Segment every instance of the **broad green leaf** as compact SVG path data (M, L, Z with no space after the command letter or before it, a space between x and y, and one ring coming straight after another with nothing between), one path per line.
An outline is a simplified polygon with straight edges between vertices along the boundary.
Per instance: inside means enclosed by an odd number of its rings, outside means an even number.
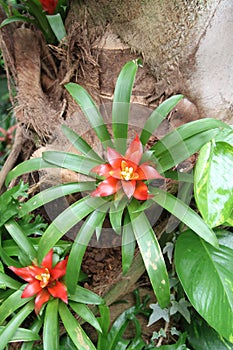
M26 173L30 173L41 169L50 168L55 168L57 167L53 165L44 161L42 158L34 158L23 162L18 165L9 172L6 178L6 179L5 183L7 187L11 181L19 176L20 176Z
M78 350L96 350L95 346L94 345L89 338L80 325L73 315L72 315L67 306L63 303L59 303L59 313L66 330L72 340L76 346Z
M215 248L196 235L190 229L180 235L176 243L175 254L175 264L177 273L185 292L191 303L200 315L222 336L233 343L233 283L232 274L233 250L224 246L219 246L219 248Z
M193 316L192 314L192 321L190 325L185 325L185 329L188 333L188 340L190 344L194 350L233 350L233 344L229 342L222 337L201 318L197 315Z
M97 160L80 155L67 152L55 151L45 151L42 155L43 159L47 162L58 167L59 167L75 171L75 172L80 173L86 175L90 175L91 169L100 164L102 164L102 161L97 161Z
M22 341L27 342L33 341L33 342L41 339L39 335L31 330L23 328L18 328L13 336L12 335L11 342L18 342ZM4 326L0 326L0 334L2 330L3 331L5 327Z
M130 61L125 64L120 73L117 79L115 87L113 103L112 110L112 124L114 139L115 147L121 154L125 154L128 135L128 121L130 106L130 102L132 90L136 74L138 67L138 61Z
M177 104L183 97L183 95L178 94L180 95L176 95L172 96L160 104L151 114L147 120L144 126L141 134L140 139L143 145L147 145L146 144L150 137L163 120L165 119L168 114Z
M101 328L96 318L90 308L84 304L74 302L70 301L69 304L74 311L85 321L87 322L94 327L97 331L102 332Z
M59 348L58 340L59 340L58 318L58 310L59 300L60 299L56 298L48 301L46 308L44 321L43 334L43 346L44 350L52 350L50 349L58 350Z
M85 221L79 231L74 242L73 242L68 261L66 273L66 284L68 289L71 294L75 292L76 287L78 280L82 262L85 251L88 244L97 226L102 222L105 217L109 207L108 203L104 207L100 207L100 208L93 211L90 215Z
M13 220L9 220L5 225L5 227L13 239L17 244L19 247L28 258L29 262L29 264L36 258L37 254L35 249L31 243L31 242L25 235L25 234L20 226L17 222Z
M133 261L135 250L136 243L133 229L129 217L128 212L125 215L124 220L122 236L122 267L124 275L129 269Z
M35 302L31 301L20 310L7 324L1 332L0 330L0 340L1 338L0 346L0 350L4 350L7 345L10 341L18 328L32 311L34 308L34 303Z
M5 320L13 313L19 308L27 303L29 299L27 298L21 298L22 292L21 288L13 293L6 299L5 299L3 303L1 303L0 310L0 325L2 325Z
M194 185L195 197L198 208L207 224L211 227L215 227L220 225L227 221L231 214L233 206L233 177L231 176L233 167L233 147L227 143L223 142L218 142L212 141L207 144L201 149L196 166L194 180Z
M170 302L170 292L168 276L163 256L158 242L155 233L152 228L144 212L137 213L133 212L135 207L131 206L133 207L129 207L129 214L131 221L132 226L134 233L136 239L148 274L154 291L157 299L161 307L166 307Z
M67 35L66 32L60 13L58 13L54 15L46 15L46 17L56 37L59 42L63 40L66 36Z
M112 144L111 137L108 131L104 121L99 111L94 102L86 90L81 86L75 83L69 83L64 86L70 94L80 107L99 139L102 143L104 148L110 147L114 146Z
M104 300L99 296L93 292L87 289L77 285L76 288L75 293L70 295L69 298L69 300L77 302L86 304L90 304L99 305L104 304Z
M58 241L61 237L67 233L72 227L86 217L88 214L104 204L104 200L102 198L90 197L88 196L81 199L73 204L56 217L53 221L48 227L44 233L40 241L38 248L38 258L41 262L43 258L49 251Z
M218 241L215 234L202 219L197 213L182 201L171 194L161 189L157 188L150 189L154 196L153 196L152 200L159 204L162 207L175 216L186 225L190 228L198 235L206 241L214 246L218 246Z
M62 131L67 138L76 149L84 155L85 155L89 158L92 158L102 162L103 163L105 162L91 147L84 139L71 129L65 125L62 125L61 127Z
M22 204L21 208L19 210L19 217L23 217L26 214L58 198L65 196L69 194L74 193L85 191L91 191L95 189L96 187L96 183L94 182L88 181L86 182L81 182L61 184L61 185L54 186L43 191L35 195L30 199L26 202Z
M98 338L97 349L99 350L108 348L108 340L107 338L110 325L110 311L108 306L104 305L100 305L99 308L100 316L98 319L98 321L102 330L102 333L98 332Z

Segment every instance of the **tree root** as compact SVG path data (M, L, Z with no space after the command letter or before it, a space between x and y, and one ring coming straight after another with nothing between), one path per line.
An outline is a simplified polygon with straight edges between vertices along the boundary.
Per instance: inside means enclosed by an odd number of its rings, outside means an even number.
M8 173L14 166L17 159L21 151L23 142L23 132L22 128L18 125L16 132L14 143L11 151L7 159L4 164L2 169L0 172L0 193L2 192L2 188L4 185L5 180Z

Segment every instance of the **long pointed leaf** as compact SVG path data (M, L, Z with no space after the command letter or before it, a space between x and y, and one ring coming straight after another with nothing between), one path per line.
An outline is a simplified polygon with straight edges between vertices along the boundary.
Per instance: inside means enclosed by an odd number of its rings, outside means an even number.
M73 83L69 83L64 86L78 104L82 110L99 139L102 143L104 148L111 147L113 146L111 141L111 137L108 131L104 121L101 115L94 102L86 90L81 86L77 84Z
M19 176L20 176L23 174L28 173L42 169L49 168L53 168L57 167L52 164L46 162L41 158L35 158L28 160L18 165L8 173L5 183L7 187L11 181Z
M39 335L31 330L23 328L18 328L13 336L12 335L11 342L18 342L22 341L24 342L37 341L41 339ZM5 327L1 326L0 327L0 332L4 330Z
M76 193L84 191L90 191L95 189L96 188L96 184L95 182L87 181L89 182L84 182L70 183L58 185L47 189L41 192L34 196L26 202L22 204L21 208L19 209L19 213L18 217L22 217L26 214L56 199L67 195L72 193Z
M26 318L32 311L34 308L34 302L32 301L28 303L10 320L5 328L0 333L1 342L0 343L0 350L4 350L7 345L14 335L17 329L23 322Z
M128 121L130 105L130 100L133 86L136 74L138 67L137 61L130 61L125 64L120 73L117 80L114 93L114 97L112 109L112 124L114 139L115 147L121 154L125 153L126 149L128 129Z
M60 303L59 306L59 313L67 332L77 348L77 349L82 350L96 350L95 346L93 344L78 322L71 313L68 308L64 303Z
M5 224L5 227L13 239L28 258L29 262L29 264L36 258L37 254L35 249L30 241L31 240L28 240L25 234L18 223L12 219Z
M53 349L54 350L58 350L59 348L58 339L59 335L58 326L58 310L59 300L60 299L56 298L51 300L47 303L44 321L43 334L43 346L44 350L49 350Z
M79 303L73 302L72 301L68 303L74 311L85 321L87 322L94 327L97 331L102 332L101 328L96 318L93 313L87 305Z
M171 194L163 190L158 188L151 189L151 191L155 196L151 199L164 208L169 212L175 216L186 225L190 228L197 234L210 244L216 247L218 246L218 241L215 234L207 225L197 213L188 206L182 201Z
M129 269L133 261L136 243L134 234L133 230L128 213L126 213L124 220L123 230L122 237L122 266L123 272L125 275Z
M183 95L174 95L169 98L160 104L151 114L147 120L145 124L141 133L140 139L143 145L147 145L146 144L150 137L156 129L166 117L170 112L183 97Z
M80 229L72 246L69 256L66 273L66 284L70 293L74 293L77 284L82 262L83 257L87 246L96 228L103 220L106 215L109 205L105 206L95 210L90 215L85 221Z
M21 298L22 292L21 288L13 293L6 299L2 303L0 307L0 324L4 324L3 323L6 319L8 317L13 313L19 308L25 304L28 303L28 299L24 298Z
M58 216L54 220L49 226L44 233L40 241L38 249L38 258L41 263L43 258L48 252L57 242L60 238L70 230L73 226L79 222L84 218L91 212L100 206L104 204L104 200L101 198L95 198L87 196L76 202L64 211Z
M10 277L4 273L0 272L0 285L4 285L6 287L17 290L21 287L22 284L14 279Z
M93 292L89 290L78 285L76 287L75 293L70 295L69 298L69 300L77 302L86 304L90 304L99 305L104 304L104 300L99 296Z
M43 152L42 156L45 161L58 167L65 168L85 175L89 175L91 171L92 168L100 164L102 164L102 161L98 161L94 159L79 155L66 152L54 151L47 151Z
M170 302L170 292L168 276L163 256L158 242L154 232L144 212L138 213L133 212L134 208L129 208L129 213L134 234L136 239L147 271L154 291L158 301L161 307L166 307Z
M67 138L76 149L84 155L85 155L89 158L92 158L102 162L103 163L105 162L91 147L84 139L71 129L65 125L62 125L61 127L62 131Z

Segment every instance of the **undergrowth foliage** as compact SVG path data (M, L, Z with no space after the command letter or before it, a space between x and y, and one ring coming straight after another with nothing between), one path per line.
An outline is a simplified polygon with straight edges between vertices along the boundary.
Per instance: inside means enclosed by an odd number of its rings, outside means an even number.
M129 139L129 118L131 93L140 61L126 62L120 73L116 84L111 114L111 132L99 110L86 90L78 84L70 83L65 86L82 111L104 150L102 157L81 136L63 124L62 131L77 152L45 151L40 158L33 158L18 165L7 175L6 186L22 174L47 168L59 168L66 169L88 176L88 180L57 185L40 192L29 199L18 200L27 196L27 186L22 183L8 190L0 197L1 207L1 237L0 254L2 263L0 277L1 296L0 315L0 350L5 348L10 341L23 340L22 349L33 349L33 342L42 338L44 349L57 349L65 342L71 342L73 349L154 349L154 342L147 344L142 340L136 314L145 312L151 325L162 317L167 323L177 314L188 323L183 325L187 332L182 334L172 349L184 348L187 338L193 349L201 349L193 339L194 328L201 334L200 322L205 322L206 335L209 330L213 344L220 341L222 346L233 343L233 282L232 273L233 251L230 228L232 224L233 184L231 173L233 164L233 131L231 127L217 120L208 118L188 123L172 131L150 147L149 142L157 128L183 96L177 95L168 98L151 113L140 132ZM103 299L79 285L84 276L81 270L84 253L94 233L99 239L106 217L117 235L122 235L122 268L124 275L133 265L136 245L138 247L158 303L152 304L149 312L138 299L134 307L120 316L110 328L109 311ZM34 211L52 201L73 193L80 193L80 198L63 211L48 225L33 215ZM181 222L171 234L165 234L158 240L148 216L158 208L162 207ZM199 157L194 174L177 171L177 165L199 151ZM94 345L78 322L74 314L93 325L98 334L98 341ZM123 336L129 319L134 321L137 337L126 341ZM178 197L168 192L166 185L171 180L183 189ZM68 230L80 223L74 242L65 240ZM59 320L64 324L68 337L59 336ZM97 318L87 304L99 305L99 317ZM192 198L198 209L188 206ZM195 312L195 316L191 322L190 312ZM26 225L25 220L29 214L31 219ZM26 321L27 329L19 327ZM160 349L170 349L162 345ZM193 187L195 198L191 195Z

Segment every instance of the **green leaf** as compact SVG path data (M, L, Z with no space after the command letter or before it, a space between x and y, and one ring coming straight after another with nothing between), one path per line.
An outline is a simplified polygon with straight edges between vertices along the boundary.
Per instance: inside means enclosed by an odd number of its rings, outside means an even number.
M88 244L97 226L102 222L106 215L109 206L108 202L104 207L94 210L90 215L85 221L79 231L74 242L73 242L68 261L66 273L66 284L68 289L71 294L75 292L75 290L78 280L82 262L85 251Z
M87 335L83 330L78 322L71 313L68 308L64 303L60 303L59 306L59 313L66 330L72 340L76 346L78 350L96 350L95 346L93 344Z
M46 15L46 17L58 41L61 42L66 36L67 35L66 32L60 13L58 13L54 15Z
M203 147L200 152L195 171L194 182L195 197L198 208L207 224L211 227L215 227L221 225L230 217L233 206L233 179L231 175L233 167L233 147L227 143L223 142L218 142L212 141Z
M19 282L10 277L4 273L0 272L0 285L2 289L2 285L3 286L13 289L18 290L21 286L22 284Z
M36 258L37 254L37 253L30 241L25 235L20 226L16 221L12 220L9 220L5 225L5 227L13 239L28 258L29 264Z
M130 102L132 90L136 74L138 67L137 61L130 61L125 64L120 73L117 80L115 87L113 104L112 109L112 124L114 139L115 147L121 154L125 154L128 135L128 121L130 106Z
M88 304L100 305L104 303L104 300L99 296L93 292L87 289L80 286L76 286L76 288L75 293L70 295L69 298L69 300L81 303Z
M91 191L95 189L96 187L96 183L94 182L89 181L87 182L68 183L55 186L54 186L43 191L34 196L26 202L22 204L21 208L19 210L19 217L23 217L26 214L33 211L49 202L50 202L56 199L67 195L73 193L81 192L86 191Z
M45 161L57 167L68 169L85 175L90 175L91 170L96 166L103 163L101 162L103 161L98 161L94 159L84 156L67 152L53 151L45 151L47 152L43 152L42 156Z
M99 308L100 316L98 319L102 332L98 332L98 339L97 348L98 350L107 349L108 347L108 339L107 341L109 326L110 328L110 311L108 306L104 305L100 305Z
M117 349L118 343L118 341L120 341L125 330L129 322L130 318L132 319L136 311L136 306L133 306L122 313L114 322L108 334L108 349L111 350Z
M22 341L27 342L33 341L33 342L41 339L39 335L31 330L23 328L18 328L13 336L12 335L11 342L18 342ZM3 331L6 328L2 326L0 326L0 335L2 330Z
M194 350L233 350L233 344L229 342L222 337L212 328L200 317L198 315L192 316L192 323L189 325L185 325L185 329L187 330L188 334L188 340L190 344Z
M183 97L183 95L178 94L180 95L176 95L172 96L160 104L151 114L147 120L145 124L141 133L140 139L143 145L147 145L146 144L150 137L163 120L165 119L168 114L177 104Z
M162 309L158 303L154 304L151 304L149 305L152 310L153 310L151 315L150 316L148 324L148 328L150 326L159 320L162 319L166 322L169 322L169 312L168 308L164 308Z
M170 302L170 292L168 276L163 256L158 242L154 232L144 212L138 213L133 212L135 208L131 205L129 208L129 214L131 222L135 237L137 241L144 263L154 291L156 296L159 303L162 308L167 306Z
M84 155L85 155L89 158L92 158L103 163L105 162L91 147L85 140L71 129L65 125L62 125L61 127L62 131L67 138L76 149Z
M18 22L24 22L31 23L35 22L35 21L25 16L19 15L15 16L14 16L7 18L1 22L0 27L1 28L6 25L11 23Z
M0 333L1 342L0 343L0 350L4 350L7 345L9 342L13 337L18 328L32 311L34 308L34 303L35 302L31 301L20 310L8 323L5 327Z
M35 333L38 334L40 330L42 327L42 320L37 318L36 320L35 318L35 320L30 327L30 330ZM32 342L24 342L21 348L21 350L33 350L33 348L35 349L34 345L34 341L30 341Z
M175 265L178 276L187 295L191 303L201 316L221 335L233 343L233 285L232 274L233 250L223 246L216 248L210 245L196 235L190 230L188 230L180 235L176 243L175 254Z
M113 201L109 211L109 217L111 225L113 229L117 234L121 234L122 228L122 219L125 208L127 206L128 202L128 198L125 196L119 201L118 205L116 205L116 201Z
M124 220L122 238L122 264L123 274L127 273L133 261L135 250L136 243L133 229L130 220L128 213L125 214Z
M192 230L206 241L214 246L218 246L218 242L215 234L207 225L197 213L188 206L182 201L171 194L159 188L150 189L154 196L152 199L154 201L164 208L169 212L175 216Z
M230 129L226 128L228 129L225 128L219 131L216 136L215 139L216 142L225 142L231 145L232 147L233 145L233 127L231 124Z
M41 263L43 258L49 251L58 241L61 237L69 231L73 226L79 222L88 215L88 214L104 204L105 201L101 198L87 196L81 199L73 204L56 217L53 221L48 227L44 233L40 241L38 248L38 258Z
M200 150L203 145L213 139L218 132L218 127L228 127L220 121L213 119L207 118L185 124L171 132L164 137L158 142L149 150L154 151L155 162L158 163L157 168L158 172L164 172L175 166L186 159L199 150Z
M57 167L53 165L44 161L42 158L35 158L28 160L18 165L8 173L5 183L7 187L11 181L19 176L20 176L26 173L30 173L41 169L50 168L55 168Z
M49 350L54 349L52 350L57 350L59 349L58 338L59 340L58 319L58 310L59 300L60 299L56 298L51 300L47 303L44 321L43 334L43 342L44 350Z
M74 311L85 321L87 322L94 327L97 331L102 332L101 328L96 318L90 308L84 304L74 302L70 301L69 304Z
M64 86L73 98L78 104L82 110L99 139L102 143L104 148L113 147L112 140L111 142L111 137L108 131L104 121L101 115L94 102L86 90L81 86L77 84L73 83L69 83Z
M25 298L21 298L22 292L21 288L13 293L6 299L5 299L3 303L1 303L0 310L0 325L2 325L5 320L13 313L19 308L29 302L27 301L31 299Z

